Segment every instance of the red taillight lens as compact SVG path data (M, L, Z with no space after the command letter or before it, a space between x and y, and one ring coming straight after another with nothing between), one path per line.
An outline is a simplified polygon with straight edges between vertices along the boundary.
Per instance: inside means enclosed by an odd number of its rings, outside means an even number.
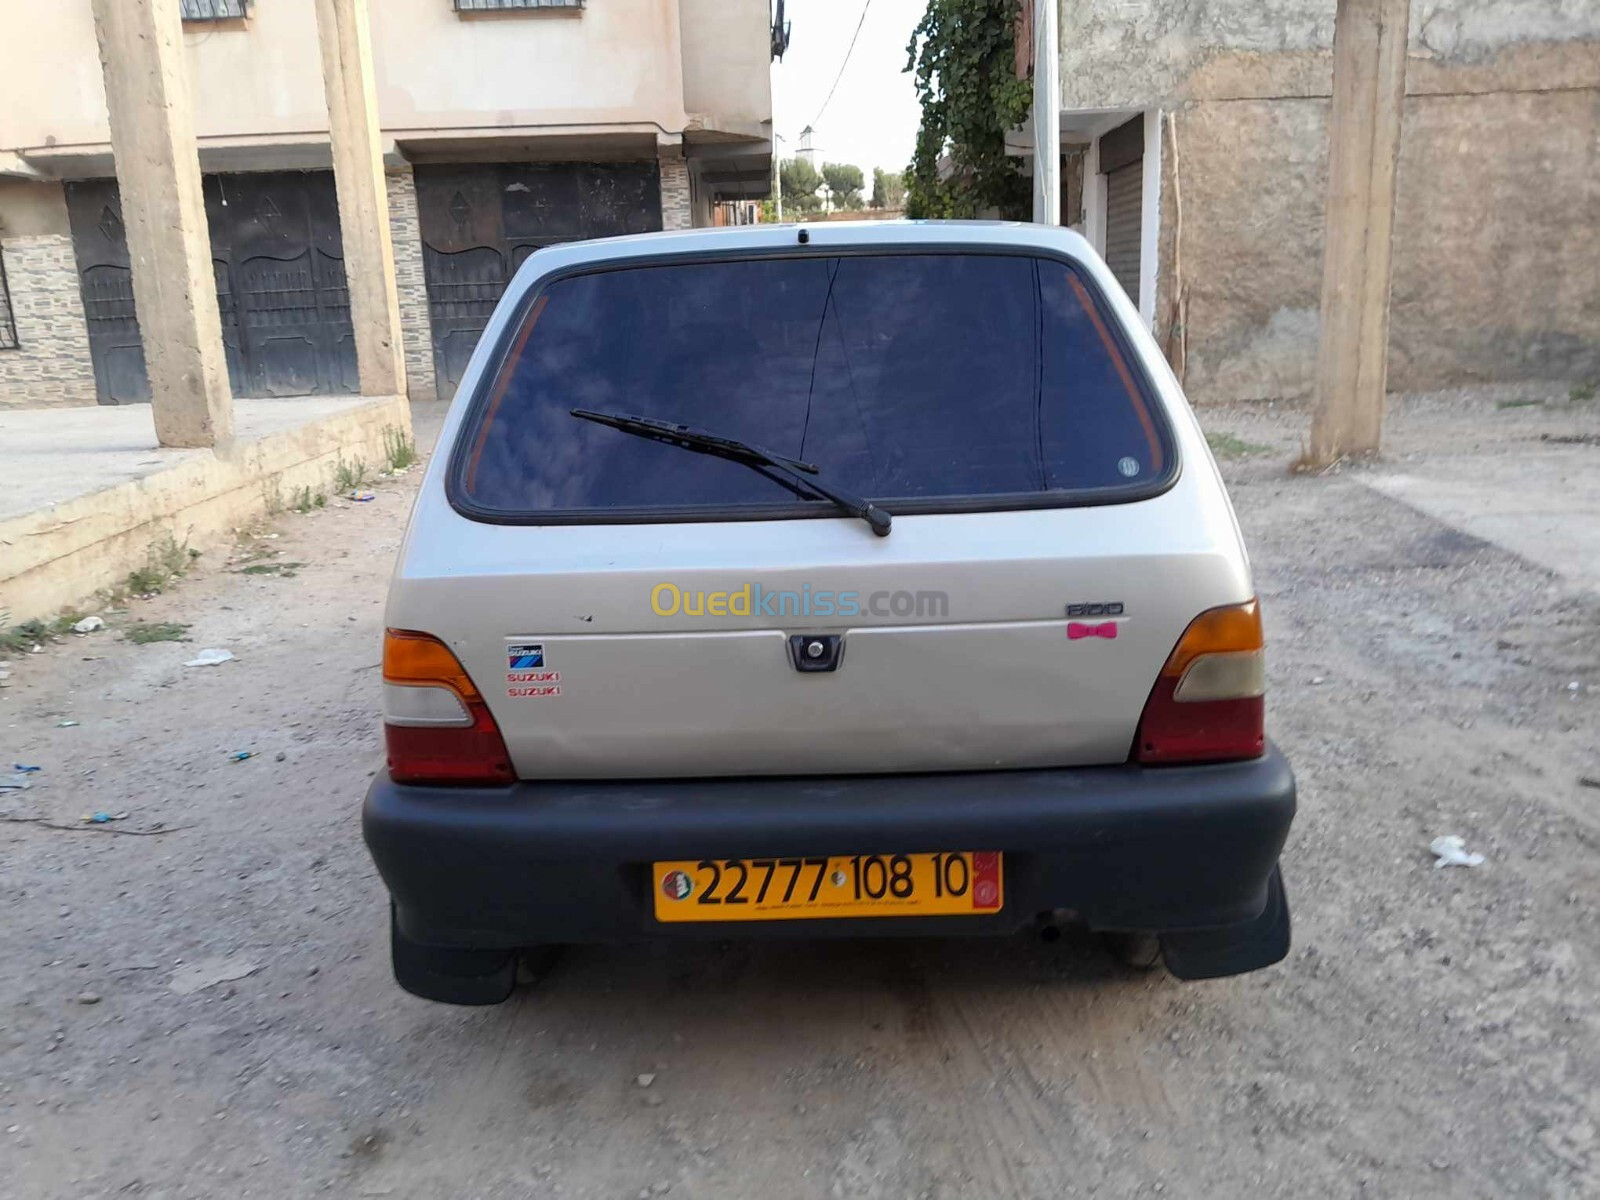
M385 730L389 773L396 782L443 785L511 783L516 778L500 732L479 691L452 652L438 639L427 634L393 629L386 631L383 664Z
M1144 707L1134 747L1134 761L1147 764L1215 762L1259 757L1264 751L1264 707L1263 642L1258 603L1254 601L1207 610L1190 623L1167 661Z

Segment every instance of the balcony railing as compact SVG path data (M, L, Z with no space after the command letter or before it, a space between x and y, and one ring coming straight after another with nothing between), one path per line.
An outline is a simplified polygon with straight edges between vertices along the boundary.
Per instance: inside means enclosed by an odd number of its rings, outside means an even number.
M247 15L248 0L179 0L183 21L199 22L227 20L243 18Z

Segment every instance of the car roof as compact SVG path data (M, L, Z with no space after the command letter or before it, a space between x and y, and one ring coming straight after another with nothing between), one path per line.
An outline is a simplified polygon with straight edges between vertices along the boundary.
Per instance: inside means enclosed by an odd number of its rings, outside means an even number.
M891 250L915 247L1034 250L1064 254L1075 259L1094 258L1088 242L1072 230L1028 223L992 221L866 221L777 223L647 233L557 244L537 250L522 264L517 282L570 268L635 259L701 255L734 252L768 253L793 247L816 253L835 248L857 252L879 248Z

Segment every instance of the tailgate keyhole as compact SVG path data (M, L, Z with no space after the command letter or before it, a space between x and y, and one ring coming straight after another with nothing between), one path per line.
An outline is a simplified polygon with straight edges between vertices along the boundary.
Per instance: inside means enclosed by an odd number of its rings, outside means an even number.
M843 638L839 635L791 635L789 639L790 656L794 667L803 673L836 671L842 658Z

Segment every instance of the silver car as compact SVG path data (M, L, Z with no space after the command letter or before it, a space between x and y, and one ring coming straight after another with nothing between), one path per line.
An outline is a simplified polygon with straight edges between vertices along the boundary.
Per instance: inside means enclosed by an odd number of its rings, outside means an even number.
M1262 626L1240 530L1199 426L1137 312L1085 240L1061 229L985 223L855 223L691 231L555 246L531 255L512 282L471 358L422 486L389 593L383 681L388 764L365 798L364 837L391 895L394 971L404 989L442 1002L495 1003L510 995L519 952L566 943L672 937L1012 934L1075 923L1100 933L1123 960L1195 980L1258 969L1286 955L1290 924L1277 862L1295 809L1292 771L1263 735Z

